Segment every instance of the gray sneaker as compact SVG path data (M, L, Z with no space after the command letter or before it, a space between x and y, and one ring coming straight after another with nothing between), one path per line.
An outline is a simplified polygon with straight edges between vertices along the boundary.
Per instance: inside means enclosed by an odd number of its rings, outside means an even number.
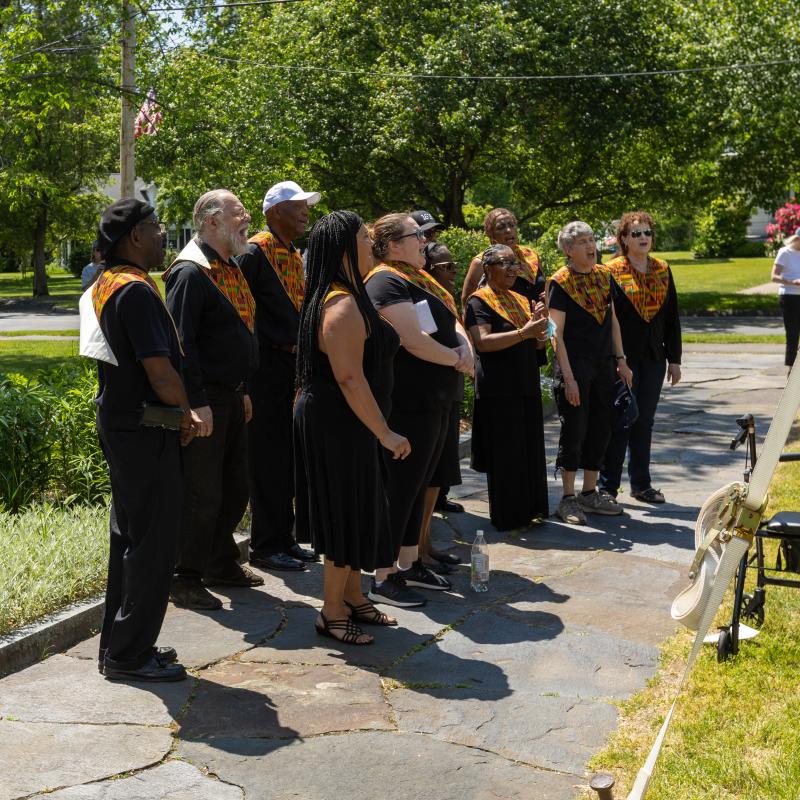
M610 494L604 491L596 490L588 495L579 494L576 499L578 504L585 512L603 515L613 516L623 513L623 508Z
M555 514L566 523L574 525L585 525L587 520L577 501L575 496L562 497Z

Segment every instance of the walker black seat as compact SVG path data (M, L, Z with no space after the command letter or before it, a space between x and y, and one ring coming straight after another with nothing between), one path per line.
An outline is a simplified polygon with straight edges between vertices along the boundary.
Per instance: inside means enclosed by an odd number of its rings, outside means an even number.
M780 512L762 525L762 530L765 530L771 536L783 538L796 538L800 539L800 512Z

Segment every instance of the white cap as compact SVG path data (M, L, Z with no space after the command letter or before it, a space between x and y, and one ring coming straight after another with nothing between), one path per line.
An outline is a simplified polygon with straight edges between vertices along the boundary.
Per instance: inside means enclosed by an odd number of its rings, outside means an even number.
M321 196L319 192L304 192L298 184L292 181L284 181L274 185L268 189L263 201L262 210L265 214L268 209L285 201L305 200L310 205L314 205L319 202Z

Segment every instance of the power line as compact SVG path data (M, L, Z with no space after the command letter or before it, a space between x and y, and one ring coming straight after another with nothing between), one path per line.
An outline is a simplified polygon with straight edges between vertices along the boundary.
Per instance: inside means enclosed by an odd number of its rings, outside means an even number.
M244 0L237 2L202 4L197 4L184 6L162 7L156 7L149 9L150 12L161 11L180 11L201 9L243 7L250 6L273 5L278 5L301 2L309 2L309 0Z

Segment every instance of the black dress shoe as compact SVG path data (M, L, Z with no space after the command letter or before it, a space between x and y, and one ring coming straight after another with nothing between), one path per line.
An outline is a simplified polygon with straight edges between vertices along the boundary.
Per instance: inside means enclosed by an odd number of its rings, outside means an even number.
M287 553L278 553L265 557L250 558L250 564L260 569L276 570L283 571L303 571L306 569L304 561L294 558Z
M298 560L306 562L318 562L318 557L313 550L303 547L296 543L295 542L286 552L288 555Z
M428 554L429 556L440 563L455 566L461 563L459 556L453 553L442 551L431 548Z
M171 682L183 680L188 676L183 665L178 663L161 664L154 654L148 662L138 669L124 669L105 663L104 668L105 679L112 681L155 682Z
M211 574L203 576L203 585L208 586L254 587L264 585L264 579L248 568L237 564L235 568L223 574Z
M218 610L222 608L222 602L201 585L196 583L189 583L173 580L170 589L170 599L176 606L194 610Z
M442 502L438 502L435 506L434 510L446 513L463 513L465 509L463 505L445 498Z
M173 648L168 646L152 647L154 658L163 666L177 661L177 651ZM98 661L98 670L101 675L104 674L105 666L104 668L105 649Z

